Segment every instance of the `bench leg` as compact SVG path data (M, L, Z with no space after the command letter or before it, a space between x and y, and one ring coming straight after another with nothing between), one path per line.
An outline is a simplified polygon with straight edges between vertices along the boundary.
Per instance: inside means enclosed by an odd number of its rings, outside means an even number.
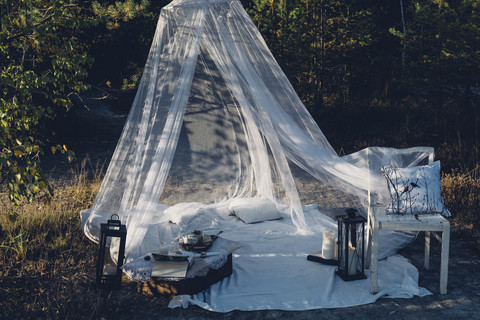
M449 251L450 233L450 227L449 223L447 223L444 230L442 234L442 244L441 257L440 280L440 294L445 294L447 293L448 271Z
M371 250L370 271L371 286L370 291L372 294L376 294L378 291L378 260L379 238L379 228L378 223L374 223L372 230Z
M430 250L431 242L431 235L430 231L425 231L425 251L424 264L424 268L429 271Z
M370 267L371 257L372 235L372 231L373 227L371 225L371 220L369 219L368 218L367 231L366 247L365 254L365 269L369 269Z

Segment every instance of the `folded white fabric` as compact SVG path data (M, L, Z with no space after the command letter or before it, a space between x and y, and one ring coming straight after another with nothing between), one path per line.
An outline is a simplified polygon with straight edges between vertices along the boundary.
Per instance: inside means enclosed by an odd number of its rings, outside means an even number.
M266 198L237 198L230 203L228 207L232 212L236 216L247 224L256 223L264 221L280 219L282 217L277 208L276 204L272 201Z
M197 230L218 230L217 226L219 221L223 220L222 216L218 212L215 207L199 203L191 202L193 203L180 203L166 209L163 213L161 222L170 222L179 226L181 235Z

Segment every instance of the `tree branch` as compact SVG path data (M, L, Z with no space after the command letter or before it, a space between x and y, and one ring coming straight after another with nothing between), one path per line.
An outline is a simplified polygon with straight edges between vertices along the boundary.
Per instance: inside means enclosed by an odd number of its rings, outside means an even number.
M50 20L54 17L55 17L55 14L53 14L46 16L46 14L54 7L50 7L46 9L46 11L43 16L44 18L38 22L32 25L35 29L36 28L42 25L46 22ZM21 32L11 36L6 39L10 41L23 35L25 35L25 32ZM74 4L67 4L63 6L63 9L74 8L78 7L78 5Z

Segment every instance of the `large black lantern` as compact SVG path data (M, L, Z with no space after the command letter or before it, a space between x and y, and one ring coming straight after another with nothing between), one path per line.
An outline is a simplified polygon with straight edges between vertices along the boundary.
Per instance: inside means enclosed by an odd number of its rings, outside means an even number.
M343 280L348 281L362 279L366 278L364 271L364 256L365 234L365 228L366 219L359 215L357 210L351 208L346 210L347 215L337 216L338 224L338 268L336 272Z
M121 288L122 270L119 268L123 265L125 249L126 235L127 231L125 225L122 225L117 214L113 214L106 224L101 224L99 252L96 271L96 279L98 287L109 289L117 289Z

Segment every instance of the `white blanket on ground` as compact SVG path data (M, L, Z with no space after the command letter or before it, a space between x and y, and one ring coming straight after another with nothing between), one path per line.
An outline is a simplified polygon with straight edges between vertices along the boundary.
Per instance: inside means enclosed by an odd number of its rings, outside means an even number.
M257 224L247 224L233 217L224 221L221 226L224 238L241 242L246 245L234 253L233 266L233 274L212 286L204 292L191 296L185 295L174 298L170 303L170 307L186 306L192 303L210 311L225 312L236 310L263 310L268 309L291 310L304 310L320 308L338 308L371 303L384 296L392 298L409 298L415 296L424 296L431 293L418 285L418 270L401 255L393 255L379 262L378 283L379 292L375 295L370 294L370 279L345 282L335 274L335 267L306 260L307 255L321 251L322 231L324 227L336 231L336 222L321 213L314 207L307 208L305 215L308 224L315 232L311 235L298 235L290 219L261 222ZM386 257L413 239L409 236L398 233L382 233L381 238L380 256Z

